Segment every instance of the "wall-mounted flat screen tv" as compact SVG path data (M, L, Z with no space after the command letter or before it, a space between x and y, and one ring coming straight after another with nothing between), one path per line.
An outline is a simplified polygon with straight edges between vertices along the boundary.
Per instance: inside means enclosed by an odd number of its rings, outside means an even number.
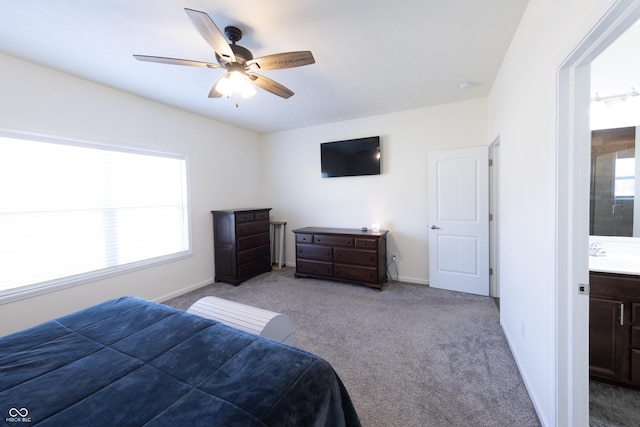
M381 159L380 150L380 136L370 137L332 142L321 143L321 175L323 178L334 177L353 176L368 175L379 175L381 170L380 163Z

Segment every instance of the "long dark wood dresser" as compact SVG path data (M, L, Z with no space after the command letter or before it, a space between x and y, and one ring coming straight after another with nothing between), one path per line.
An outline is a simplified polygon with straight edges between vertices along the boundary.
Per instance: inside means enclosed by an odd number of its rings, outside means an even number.
M296 277L312 277L356 283L375 288L380 290L387 276L386 263L386 242L387 230L372 231L368 230L315 227L308 227L294 230L296 245Z

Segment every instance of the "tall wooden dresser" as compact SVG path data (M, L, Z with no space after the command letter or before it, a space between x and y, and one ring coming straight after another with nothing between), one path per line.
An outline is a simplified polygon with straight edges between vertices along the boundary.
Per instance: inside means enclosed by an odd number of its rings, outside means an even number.
M215 282L226 282L236 285L252 277L271 270L270 231L269 212L272 208L247 208L243 209L235 209L212 211L213 219Z
M386 265L386 230L375 231L367 230L314 227L308 227L292 231L296 237L296 277L315 277L357 283L380 290L387 274Z

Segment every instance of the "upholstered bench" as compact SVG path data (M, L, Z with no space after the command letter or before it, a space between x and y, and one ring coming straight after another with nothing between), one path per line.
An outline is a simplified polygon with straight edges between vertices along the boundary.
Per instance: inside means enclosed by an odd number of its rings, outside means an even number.
M292 324L289 318L286 315L211 296L200 298L187 311L189 313L216 320L224 324L258 335L288 344L293 344L293 339L292 335L293 331Z

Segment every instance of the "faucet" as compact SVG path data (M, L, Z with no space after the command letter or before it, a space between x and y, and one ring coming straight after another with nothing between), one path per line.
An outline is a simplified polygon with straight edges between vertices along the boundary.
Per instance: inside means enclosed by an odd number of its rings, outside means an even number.
M599 242L591 242L589 246L589 256L600 257L601 257L606 255L606 251L605 249L601 247L601 243Z

